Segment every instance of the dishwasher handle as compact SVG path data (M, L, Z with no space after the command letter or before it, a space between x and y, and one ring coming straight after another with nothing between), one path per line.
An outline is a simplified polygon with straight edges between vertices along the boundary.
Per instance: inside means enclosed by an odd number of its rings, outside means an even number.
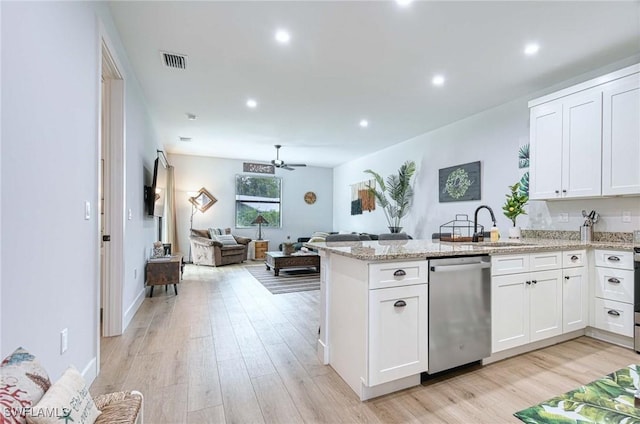
M430 268L431 272L449 272L464 271L486 269L491 267L491 262L478 262L480 263L463 264L451 265L447 265L431 266Z

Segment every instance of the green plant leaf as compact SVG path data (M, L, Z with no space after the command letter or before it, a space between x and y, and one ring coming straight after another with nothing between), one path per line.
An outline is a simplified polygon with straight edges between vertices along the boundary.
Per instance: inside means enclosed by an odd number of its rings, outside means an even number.
M416 171L416 166L414 161L406 161L399 169L397 174L392 174L387 177L386 184L383 178L376 172L370 169L363 171L374 177L380 190L371 188L370 190L374 195L378 204L383 210L387 219L389 226L399 227L400 221L408 212L414 193L411 183L411 179Z

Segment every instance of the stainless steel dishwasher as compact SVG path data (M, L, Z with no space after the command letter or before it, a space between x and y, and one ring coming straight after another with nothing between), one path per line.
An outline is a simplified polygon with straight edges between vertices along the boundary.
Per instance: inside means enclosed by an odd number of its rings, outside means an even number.
M432 374L483 359L491 355L491 280L490 271L491 263L488 255L429 259L429 300L428 313L429 317L428 350L428 373Z

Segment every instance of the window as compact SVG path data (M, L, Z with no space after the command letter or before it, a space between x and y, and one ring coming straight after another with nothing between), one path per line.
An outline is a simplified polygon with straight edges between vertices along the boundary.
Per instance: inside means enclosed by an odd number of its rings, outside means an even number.
M247 228L256 225L251 223L261 214L268 224L261 224L264 226L280 228L281 224L281 179L276 177L241 175L236 175L236 228Z

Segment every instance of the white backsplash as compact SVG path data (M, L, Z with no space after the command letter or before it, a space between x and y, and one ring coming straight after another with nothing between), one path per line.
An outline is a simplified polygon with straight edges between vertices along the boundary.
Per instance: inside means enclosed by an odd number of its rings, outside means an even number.
M640 197L616 197L613 198L569 200L547 201L530 201L528 207L528 224L522 223L522 227L538 230L552 230L577 231L584 222L582 210L589 212L594 209L601 217L594 227L594 231L607 232L630 232L640 228ZM623 212L630 212L630 222L623 222ZM562 214L568 214L568 222L561 222Z

